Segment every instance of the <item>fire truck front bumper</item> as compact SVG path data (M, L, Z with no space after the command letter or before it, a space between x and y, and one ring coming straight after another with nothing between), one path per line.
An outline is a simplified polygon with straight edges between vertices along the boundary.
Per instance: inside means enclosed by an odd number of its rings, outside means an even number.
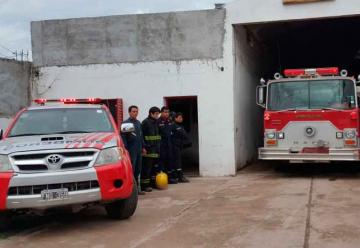
M258 158L261 160L284 160L296 162L306 162L304 161L313 162L319 162L342 161L359 161L360 149L355 147L353 148L331 149L327 149L326 151L322 150L316 151L317 150L307 151L294 151L290 149L284 148L271 148L268 147L264 148L258 148Z

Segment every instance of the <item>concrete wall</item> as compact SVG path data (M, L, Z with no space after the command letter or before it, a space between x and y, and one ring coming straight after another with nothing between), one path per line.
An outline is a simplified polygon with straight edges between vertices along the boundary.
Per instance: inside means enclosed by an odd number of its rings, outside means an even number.
M144 119L150 106L162 106L164 102L163 97L197 95L198 101L200 172L201 176L212 176L235 175L235 169L233 121L233 85L232 70L221 59L217 60L198 60L178 62L167 61L130 64L126 63L116 64L77 66L49 67L40 68L40 78L36 83L38 92L36 96L48 98L75 97L81 98L90 97L113 98L123 98L125 111L129 105L136 104L140 109L139 120ZM225 67L223 72L220 68Z
M35 66L83 65L90 64L103 64L133 62L160 61L172 60L213 59L221 58L223 54L224 26L225 10L206 10L198 11L136 15L110 16L106 17L60 20L37 21L31 23L33 59Z
M299 20L303 19L336 17L358 15L360 14L360 7L359 0L338 0L296 4L288 4L284 5L281 0L238 0L226 5L228 15L231 23L234 24L257 23L278 21L287 20Z
M257 157L257 148L261 146L262 142L263 119L262 117L263 109L256 105L256 89L261 77L265 74L267 65L266 61L265 50L250 35L243 26L238 26L233 29L234 33L234 48L235 52L234 63L234 101L235 135L235 153L237 168L239 169Z
M12 60L0 59L0 85L1 89L0 100L0 128L5 129L8 125L14 115L21 109L29 105L30 81L31 67L31 63L25 62L19 62Z

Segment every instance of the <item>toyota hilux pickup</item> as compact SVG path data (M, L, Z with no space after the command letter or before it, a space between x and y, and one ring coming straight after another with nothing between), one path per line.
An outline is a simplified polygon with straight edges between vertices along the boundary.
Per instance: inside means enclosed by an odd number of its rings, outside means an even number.
M136 209L138 197L136 183L133 177L132 167L128 153L125 149L114 121L107 107L99 104L82 104L89 101L82 99L62 99L57 103L47 104L56 100L39 99L35 101L41 104L23 109L16 116L4 134L0 130L0 213L6 216L17 213L44 211L51 209L70 207L76 209L99 204L104 206L108 215L115 219L126 219L133 215ZM96 103L96 99L90 99L89 103ZM127 123L127 130L131 130Z

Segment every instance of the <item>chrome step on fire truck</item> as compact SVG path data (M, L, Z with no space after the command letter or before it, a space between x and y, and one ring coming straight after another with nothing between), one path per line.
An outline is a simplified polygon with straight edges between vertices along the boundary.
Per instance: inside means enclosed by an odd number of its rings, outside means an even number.
M267 82L261 78L261 85L257 87L257 104L264 108L264 147L258 148L258 157L262 160L284 160L297 163L308 162L353 161L360 161L359 130L359 109L357 91L357 82L353 77L349 77L347 71L343 69L339 74L339 69L335 67L328 68L304 69L286 69L283 76L279 73L275 74L274 79Z
M129 155L124 146L114 121L108 108L104 105L100 105L101 99L71 99L53 100L39 99L35 101L40 105L26 108L19 112L5 133L0 132L0 226L2 226L4 217L14 214L30 212L40 213L56 208L64 208L77 210L97 204L104 206L108 215L116 219L126 219L133 215L137 206L138 194ZM132 132L135 128L129 124L123 124L121 132Z

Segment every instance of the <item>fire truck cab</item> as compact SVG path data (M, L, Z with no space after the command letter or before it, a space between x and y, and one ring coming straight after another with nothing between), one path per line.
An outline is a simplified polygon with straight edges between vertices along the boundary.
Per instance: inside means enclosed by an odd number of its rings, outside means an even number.
M257 87L257 104L264 108L264 147L258 148L258 159L263 160L284 160L297 163L308 162L353 161L360 161L359 128L359 109L357 93L357 81L352 77L348 77L346 69L340 72L336 67L329 68L303 69L286 69L283 76L279 73L275 74L274 79L267 82L261 79L261 85Z

